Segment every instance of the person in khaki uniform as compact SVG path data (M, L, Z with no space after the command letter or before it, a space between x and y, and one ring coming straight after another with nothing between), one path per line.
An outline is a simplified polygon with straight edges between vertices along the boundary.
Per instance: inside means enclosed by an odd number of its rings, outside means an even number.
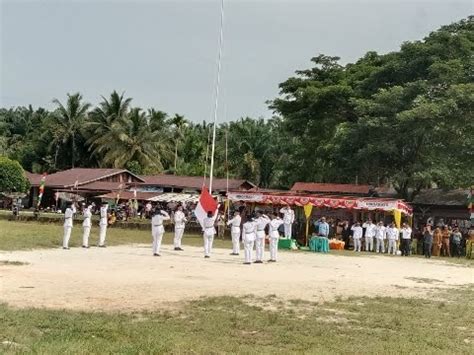
M435 256L440 256L440 252L442 244L442 232L440 228L438 226L434 231L433 236L433 240L432 255Z
M441 252L442 256L451 256L450 249L450 242L451 232L448 228L448 226L444 226L442 232L442 241Z

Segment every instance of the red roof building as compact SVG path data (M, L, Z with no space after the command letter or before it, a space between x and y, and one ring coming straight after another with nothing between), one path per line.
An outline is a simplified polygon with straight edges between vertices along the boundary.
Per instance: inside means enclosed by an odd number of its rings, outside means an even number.
M291 189L292 192L319 193L324 193L350 195L370 196L372 194L373 188L369 185L343 184L321 183L296 182Z

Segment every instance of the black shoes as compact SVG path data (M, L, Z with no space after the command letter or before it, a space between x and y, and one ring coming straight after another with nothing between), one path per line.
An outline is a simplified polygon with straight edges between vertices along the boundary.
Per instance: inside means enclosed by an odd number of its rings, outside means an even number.
M230 255L237 256L240 254L238 253L230 253Z
M251 262L245 262L242 264L247 265L251 265Z
M83 245L82 248L84 248L88 249L90 247L88 246Z
M175 247L174 250L177 251L183 251L183 249L179 247Z
M106 245L98 245L99 248L106 248Z
M253 263L258 263L259 264L264 262L260 260L259 260L257 260Z
M63 250L69 250L71 248L67 247L63 247Z
M154 253L153 256L155 256L160 257L161 255L157 253Z
M270 260L267 261L269 262L276 262L276 260L274 260L270 259Z
M210 256L209 255L205 255L204 258L210 258Z

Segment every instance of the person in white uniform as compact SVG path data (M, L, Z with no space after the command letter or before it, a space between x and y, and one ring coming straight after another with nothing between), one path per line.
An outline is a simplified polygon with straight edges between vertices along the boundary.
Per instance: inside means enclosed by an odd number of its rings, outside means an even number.
M264 252L265 246L265 228L270 222L270 218L266 215L259 211L258 210L256 221L256 238L255 242L256 254L256 259L255 263L263 263Z
M362 225L362 228L365 229L365 251L373 251L375 233L375 229L376 227L370 219L367 222Z
M91 211L92 206L90 205L84 209L83 215L84 219L82 224L83 228L83 232L82 247L85 248L89 248L89 238L92 224L91 223L92 212Z
M240 227L241 223L241 218L239 210L234 212L234 217L230 220L227 223L228 226L231 226L232 248L232 253L229 255L239 255L240 251L240 235L241 231Z
M386 237L386 229L382 221L380 221L376 227L375 231L376 247L376 252L379 253L383 253L385 252L384 241Z
M153 216L151 220L152 226L152 231L153 241L152 248L154 256L160 256L160 250L163 236L165 231L164 228L163 221L170 220L170 216L166 211L162 210L156 209Z
M106 247L105 242L108 223L108 204L107 202L103 202L101 207L100 208L100 216L99 229L100 227L99 234L99 242L98 246L104 248Z
M353 233L354 251L356 252L360 252L361 250L361 241L363 233L363 230L359 222L355 222L355 223L351 228L351 229Z
M277 262L278 242L280 237L279 230L280 226L284 223L282 219L276 214L272 214L272 219L269 224L269 243L270 257L269 262Z
M215 224L218 214L216 209L215 213L208 211L207 217L203 221L203 229L204 251L204 258L210 258L211 252L212 254L212 249L214 237L216 233Z
M68 201L64 216L64 226L63 245L63 249L68 250L69 248L69 242L73 226L73 218L74 214L76 211L74 204Z
M409 256L411 252L411 240L412 230L408 224L407 223L403 223L401 230L402 254L404 256Z
M181 247L182 238L184 233L185 225L186 221L187 222L182 206L178 206L177 210L174 215L174 226L175 230L174 243L174 250L179 251L184 251Z
M279 212L283 214L284 230L284 235L286 239L291 239L292 235L292 224L294 223L295 219L295 214L293 210L288 206L287 206L283 208Z
M255 221L251 216L247 216L247 222L243 224L242 238L243 240L244 246L245 260L244 264L249 265L252 261L252 254L254 245L256 238L256 229L257 225Z
M387 250L388 254L391 254L396 255L397 247L397 242L399 238L399 230L395 227L394 223L390 223L392 224L387 228L386 232L386 236L388 241L388 246Z

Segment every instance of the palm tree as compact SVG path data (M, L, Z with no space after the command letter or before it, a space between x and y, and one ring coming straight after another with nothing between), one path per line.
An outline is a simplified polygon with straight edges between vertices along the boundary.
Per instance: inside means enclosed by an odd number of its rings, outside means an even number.
M178 147L180 143L184 136L184 129L187 127L188 123L184 116L178 114L174 114L176 115L171 119L171 123L174 127L174 132L173 136L175 143L174 167L174 173L175 175L177 170L178 152Z
M56 111L52 114L51 118L53 124L52 129L53 139L52 144L57 145L54 164L56 168L58 151L60 146L70 144L71 154L71 167L74 168L76 160L76 139L81 130L88 111L91 104L82 102L83 96L79 93L74 94L67 94L67 102L65 107L58 99L54 99L53 102L57 107Z
M104 148L102 147L100 143L103 139L102 138L110 133L113 129L114 123L123 119L126 117L130 109L130 104L133 98L124 98L124 92L120 95L114 90L108 99L102 97L103 101L89 114L89 118L87 122L86 128L88 131L89 138L87 142L93 150L92 149L92 154L101 156L101 153L105 154Z
M143 168L155 171L161 171L163 168L162 159L166 158L169 154L167 136L162 134L162 132L157 130L152 130L145 114L140 108L132 108L128 115L114 121L109 131L101 137L96 139L95 144L97 153L103 154L103 161L105 165L117 168L124 168L128 162L134 161L138 162Z

